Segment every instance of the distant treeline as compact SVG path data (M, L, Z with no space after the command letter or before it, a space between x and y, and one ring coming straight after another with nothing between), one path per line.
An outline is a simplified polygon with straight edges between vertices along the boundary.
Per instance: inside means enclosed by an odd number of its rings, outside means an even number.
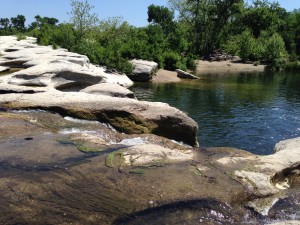
M35 21L27 27L25 26L26 18L22 15L10 18L0 18L0 35L17 35L20 39L27 35L36 37L40 45L51 45L55 48L59 46L78 53L87 55L93 63L107 66L109 68L115 68L121 72L130 73L132 67L128 60L135 58L156 61L161 68L172 70L178 68L195 70L195 59L203 58L210 60L215 52L228 55L239 55L242 61L250 61L256 63L266 63L271 69L288 68L298 68L298 62L300 54L300 9L288 12L277 3L272 3L267 0L255 0L250 6L242 0L213 0L209 1L195 0L169 0L169 7L150 5L148 9L148 27L133 27L119 17L115 17L100 21L98 17L93 11L93 7L86 1L71 0L72 9L69 13L71 17L69 23L61 23L55 18L36 16ZM175 12L178 17L174 18Z

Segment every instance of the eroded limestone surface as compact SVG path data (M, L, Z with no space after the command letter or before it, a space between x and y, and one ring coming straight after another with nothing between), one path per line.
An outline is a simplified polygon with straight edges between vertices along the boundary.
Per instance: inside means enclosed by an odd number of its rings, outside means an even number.
M134 94L126 88L134 83L124 74L107 72L106 68L93 65L86 56L70 52L65 49L58 49L54 50L49 46L36 46L34 38L28 38L25 40L17 41L16 37L8 36L0 37L0 66L24 68L16 72L9 74L0 77L0 93L3 94L0 99L0 106L12 109L24 109L35 108L53 111L66 115L108 123L120 132L131 133L143 133L147 134L152 133L178 141L181 141L193 146L198 146L197 133L198 127L196 122L180 111L166 104L142 102L136 100Z
M193 148L153 134L123 134L116 131L108 125L95 121L81 120L39 110L27 111L9 111L0 113L0 171L1 208L0 223L7 224L71 224L161 224L167 222L173 224L197 224L200 220L205 224L250 224L265 224L282 221L299 219L299 174L288 176L290 188L286 189L278 189L277 193L266 196L258 196L256 190L249 187L248 184L235 175L235 171L256 171L256 165L267 156L254 156L244 151L227 148ZM297 139L283 142L285 147L296 146ZM249 209L253 208L262 215L260 216ZM264 189L264 179L258 188ZM220 164L223 160L230 163ZM251 163L247 162L252 157ZM275 185L272 181L269 185Z

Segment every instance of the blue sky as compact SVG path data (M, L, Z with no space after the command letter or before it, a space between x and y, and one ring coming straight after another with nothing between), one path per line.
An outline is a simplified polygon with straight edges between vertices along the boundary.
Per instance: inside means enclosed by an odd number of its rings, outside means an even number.
M19 14L24 15L26 18L28 24L34 20L34 16L37 15L57 18L61 22L66 22L69 20L69 16L67 14L70 10L70 0L0 0L1 4L0 11L0 18L10 18ZM95 11L99 16L100 19L104 19L108 17L115 16L121 16L132 25L139 26L143 26L147 25L147 9L150 4L160 5L167 6L167 0L89 0L90 4L95 6ZM280 5L285 8L289 11L296 8L299 9L300 7L300 0L279 0Z

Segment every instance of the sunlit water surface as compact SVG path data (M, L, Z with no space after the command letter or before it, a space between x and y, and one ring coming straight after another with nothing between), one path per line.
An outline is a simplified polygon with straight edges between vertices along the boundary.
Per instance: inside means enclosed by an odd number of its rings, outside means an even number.
M199 132L198 137L201 146L208 147L227 146L247 150L256 154L269 154L273 153L274 145L282 140L300 136L300 73L258 73L256 74L202 75L200 80L186 81L179 83L158 84L150 83L138 83L132 89L139 100L156 101L165 102L185 112L199 124Z

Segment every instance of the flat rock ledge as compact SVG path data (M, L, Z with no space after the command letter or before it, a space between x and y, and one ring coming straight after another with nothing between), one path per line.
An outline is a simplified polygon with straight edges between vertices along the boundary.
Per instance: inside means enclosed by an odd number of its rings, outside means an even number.
M200 217L203 224L299 224L300 183L299 160L299 138L283 141L276 145L276 153L268 156L256 156L244 151L230 148L193 148L153 134L126 134L117 132L105 124L93 121L81 120L41 110L0 112L0 160L3 164L1 172L2 176L0 186L3 200L0 224L12 223L10 218L14 218L13 224L23 223L25 215L29 224L44 224L46 220L53 224L77 223L84 224L146 224L161 223L162 219L171 224L198 224ZM119 99L114 103L124 111L129 105L136 109L145 105L132 105L127 102L122 106L118 101L137 102L133 99L113 97L83 93L73 93L79 103L79 96L83 97L82 108L87 111L80 116L104 116L93 111L98 109L97 105L105 104L104 98ZM36 96L41 103L46 93L18 95L20 106L27 101L33 101L27 96ZM70 110L72 106L69 95L58 109ZM153 113L154 105L150 105L140 114ZM11 93L0 96L6 98L7 104L13 98ZM61 98L62 91L52 94L53 99ZM91 220L90 214L83 217L87 211L98 216ZM84 98L92 98L91 105L86 105ZM57 105L57 100L46 99L52 104ZM32 107L38 106L36 99ZM69 216L66 222L65 210ZM16 204L18 207L8 207ZM97 101L97 97L103 100Z
M300 137L297 138L281 141L274 148L275 154L264 156L259 156L251 155L247 157L225 157L217 160L216 164L232 168L235 179L242 183L247 191L257 197L252 201L250 201L246 204L264 216L268 215L269 211L276 202L285 197L284 191L293 187L294 180L300 176Z
M70 116L81 119L94 120L107 123L114 127L118 131L130 134L149 134L151 133L181 142L194 146L198 146L197 137L197 133L198 127L196 122L179 110L164 103L139 101L135 99L113 97L106 95L97 95L78 92L69 92L51 91L32 94L6 94L0 97L0 106L5 108L14 109L40 109L57 112L65 116Z

